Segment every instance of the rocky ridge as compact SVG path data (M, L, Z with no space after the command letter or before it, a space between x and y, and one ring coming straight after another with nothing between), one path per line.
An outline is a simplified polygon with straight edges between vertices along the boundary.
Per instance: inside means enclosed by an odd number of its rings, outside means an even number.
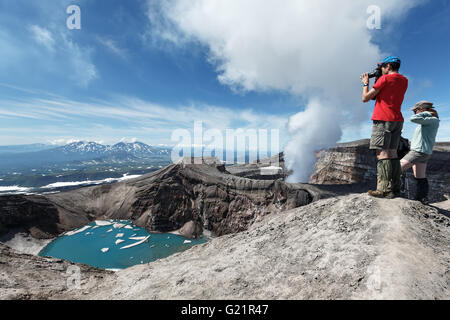
M113 273L84 267L80 277L80 286L75 289L65 285L69 276L63 269L69 267L66 262L15 253L12 249L1 246L0 298L59 299L299 299L450 299L450 220L446 215L448 211L425 206L418 202L399 198L392 200L372 198L364 194L351 194L322 200L278 214L268 215L245 231L216 238L209 242L148 264L139 265Z

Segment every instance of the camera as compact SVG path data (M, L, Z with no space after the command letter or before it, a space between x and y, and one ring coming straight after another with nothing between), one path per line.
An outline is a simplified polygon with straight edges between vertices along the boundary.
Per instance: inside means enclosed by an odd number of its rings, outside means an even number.
M378 65L376 69L370 73L369 74L369 79L372 78L376 78L377 81L382 75L381 65Z

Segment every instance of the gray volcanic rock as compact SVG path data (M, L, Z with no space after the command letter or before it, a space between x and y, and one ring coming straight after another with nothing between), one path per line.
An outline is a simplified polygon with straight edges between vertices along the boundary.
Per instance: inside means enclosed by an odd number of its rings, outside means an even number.
M376 167L377 163L375 154L373 150L369 150L369 140L360 140L355 142L339 144L335 147L322 151L317 154L318 159L315 166L315 173L311 177L310 182L314 184L323 184L328 185L335 184L360 184L361 187L359 191L363 192L376 186ZM450 195L450 143L436 143L432 157L428 164L427 173L430 185L430 200L434 202L446 200ZM413 178L412 169L407 172L409 192L412 198L415 190L415 183Z
M86 187L59 193L36 196L0 196L0 218L0 235L11 228L21 228L29 229L33 226L44 231L31 233L36 238L53 237L61 233L84 225L95 219L130 219L138 226L144 227L150 232L164 232L177 230L191 220L195 223L197 232L192 233L198 236L199 229L204 228L216 235L221 235L245 230L255 221L267 214L305 205L332 194L309 185L285 183L281 180L257 180L239 177L229 173L223 164L216 163L210 159L201 164L190 164L185 161L172 164L160 170L136 178L115 183Z
M305 206L266 216L246 231L223 236L160 260L128 268L114 273L87 271L79 291L65 288L53 289L53 280L62 273L51 274L49 270L57 265L56 260L13 253L3 246L0 263L0 298L16 297L62 299L309 299L450 299L450 220L442 213L447 213L417 202L399 198L391 200L373 198L366 195L352 194L335 198L323 199ZM93 274L93 281L86 281Z
M317 155L318 159L315 166L315 173L311 177L310 182L317 184L345 184L356 183L376 179L376 167L377 163L374 151L369 149L369 140L360 140L355 142L340 144L330 149L321 151Z
M38 299L40 300L56 298L61 294L66 298L73 293L94 285L97 281L114 279L114 272L98 269L81 264L75 264L61 259L47 258L26 254L20 253L0 243L0 300L19 300Z
M9 195L0 197L0 236L13 229L21 229L31 234L34 238L43 239L53 238L64 230L59 221L70 220L66 225L67 227L76 226L81 223L87 224L88 220L80 218L78 215L73 216L65 210L59 210L56 206L49 202L47 198L43 196L35 195L26 196L22 195Z
M450 299L450 220L435 209L423 205L418 202L401 199L388 200L372 198L366 195L350 195L321 200L306 206L271 215L246 231L217 238L208 243L196 246L186 251L149 264L136 266L117 272L117 280L111 283L104 282L81 298L105 299Z
M268 158L257 160L247 164L237 164L226 166L226 170L232 174L238 176L252 179L265 180L271 180L280 179L284 180L289 174L285 166L284 157L284 153L280 151L280 153ZM279 167L281 170L264 170L270 167Z
M189 221L185 223L183 227L179 229L178 233L183 236L187 238L197 238L201 236L203 232L202 227L200 224L193 221Z

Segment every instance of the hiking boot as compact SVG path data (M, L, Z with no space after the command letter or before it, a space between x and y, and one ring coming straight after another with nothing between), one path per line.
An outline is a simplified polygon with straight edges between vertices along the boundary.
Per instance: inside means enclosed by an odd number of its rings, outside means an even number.
M383 159L378 161L377 166L377 180L378 184L377 187L377 191L380 191L386 193L395 191L393 187L393 164L391 160L392 159Z
M398 193L390 192L383 192L378 190L374 191L370 190L369 189L368 194L371 196L379 198L393 199L400 195Z
M377 166L377 191L369 190L368 193L369 195L374 197L392 199L396 197L400 194L401 186L401 182L400 178L401 174L401 170L400 161L397 159L383 159L378 161ZM394 180L394 174L395 176L395 183ZM400 169L400 171L397 170Z
M368 194L371 196L379 198L383 198L384 196L384 192L376 190L377 191L370 190L369 189Z
M424 204L428 204L429 202L428 197L429 187L428 178L418 179L415 178L415 180L417 184L416 193L414 199L415 200L422 202Z
M389 199L393 199L399 197L401 197L401 193L399 192L387 192L389 193L385 193L385 197L383 198Z
M395 159L391 159L392 173L392 186L393 192L398 194L401 192L402 188L402 175L403 177L400 159L398 158Z

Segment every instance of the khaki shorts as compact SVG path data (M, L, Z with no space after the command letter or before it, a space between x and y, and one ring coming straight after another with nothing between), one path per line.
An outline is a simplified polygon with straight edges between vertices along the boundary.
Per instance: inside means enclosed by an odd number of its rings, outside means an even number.
M397 150L399 145L401 135L403 127L403 122L391 122L375 120L374 119L372 129L372 135L370 141L370 149L381 150L393 149Z
M413 164L422 163L427 163L431 156L430 154L427 154L415 151L411 151L401 160L405 160Z

